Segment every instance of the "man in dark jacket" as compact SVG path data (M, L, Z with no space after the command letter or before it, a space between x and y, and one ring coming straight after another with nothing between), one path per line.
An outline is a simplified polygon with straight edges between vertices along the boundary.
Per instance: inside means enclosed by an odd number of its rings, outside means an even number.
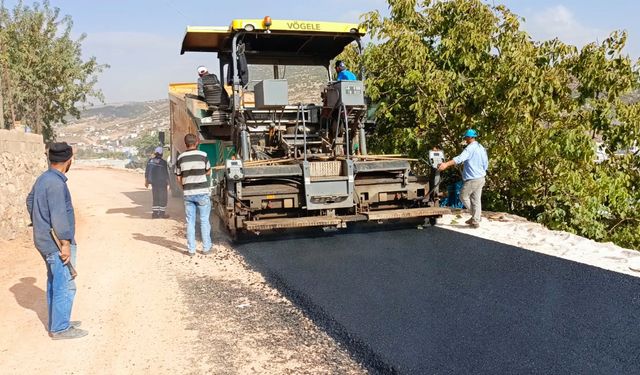
M166 218L170 217L165 213L168 199L167 192L169 175L166 161L162 158L163 152L163 147L157 147L154 152L155 156L148 161L145 172L145 188L152 184L152 194L153 198L152 211L152 218Z
M227 93L220 82L218 78L215 74L210 73L206 67L200 66L198 69L198 78L197 82L198 90L198 95L200 99L206 102L210 110L216 110L221 107L226 108L229 104L229 98Z
M79 321L69 321L76 290L76 286L68 266L69 262L75 267L76 250L75 233L75 216L70 193L66 183L67 179L66 174L71 166L73 152L71 147L66 143L53 143L49 146L48 155L51 167L37 179L26 200L27 208L32 221L34 242L35 246L43 258L47 268L47 285L46 296L48 308L48 330L53 340L80 338L87 335L87 331L77 328L81 325ZM55 232L60 242L60 249L52 236L51 231Z

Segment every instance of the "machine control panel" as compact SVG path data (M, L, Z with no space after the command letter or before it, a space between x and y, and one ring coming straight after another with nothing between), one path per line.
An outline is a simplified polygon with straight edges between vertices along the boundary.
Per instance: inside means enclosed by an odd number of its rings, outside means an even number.
M259 82L254 86L255 103L255 107L259 109L272 109L281 108L289 104L288 91L288 81L284 79L267 79Z
M227 161L226 159L226 173L228 177L228 178L238 181L236 180L240 180L244 177L243 168L243 164L241 160L228 159Z
M333 107L343 104L347 106L361 106L365 105L364 94L364 87L362 81L339 81L330 85L327 91L327 101L329 106Z
M430 150L429 153L429 163L432 168L437 169L440 164L444 162L445 158L444 151L442 150Z

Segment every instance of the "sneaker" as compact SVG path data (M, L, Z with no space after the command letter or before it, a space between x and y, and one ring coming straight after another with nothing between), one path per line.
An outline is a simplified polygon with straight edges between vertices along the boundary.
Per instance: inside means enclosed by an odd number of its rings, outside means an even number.
M202 254L206 256L207 255L208 255L212 254L212 250L210 249L211 250L203 251Z
M154 211L152 214L152 219L154 219L159 218L159 214L158 213Z
M71 339L80 338L88 335L88 331L76 328L72 326L70 326L70 328L64 331L51 334L51 338L54 340L58 340Z
M474 222L473 217L469 218L469 219L465 221L465 223L470 225L471 224Z
M187 252L187 253L189 257L193 257L197 254L194 252Z
M170 217L171 216L163 212L160 213L156 216L159 218L163 218L165 219Z
M469 224L471 226L469 227L475 228L473 229L478 228L480 227L480 224L477 222L473 221Z
M82 322L80 321L70 321L70 326L75 328L79 328L81 326Z

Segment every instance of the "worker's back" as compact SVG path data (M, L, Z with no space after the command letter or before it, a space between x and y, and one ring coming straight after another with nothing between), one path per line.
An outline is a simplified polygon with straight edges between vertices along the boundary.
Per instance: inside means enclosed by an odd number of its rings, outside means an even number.
M214 74L209 73L201 77L202 81L203 89L203 94L206 102L208 106L223 107L227 107L229 104L229 98L227 93L222 86L217 76Z

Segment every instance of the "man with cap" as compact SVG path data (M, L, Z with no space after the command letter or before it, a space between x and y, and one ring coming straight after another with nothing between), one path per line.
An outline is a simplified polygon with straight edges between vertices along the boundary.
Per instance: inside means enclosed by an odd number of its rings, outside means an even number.
M199 66L197 69L198 77L197 82L198 92L198 96L204 98L205 94L204 93L204 83L202 77L203 77L208 74L208 69L204 66Z
M206 102L210 110L215 110L221 107L227 107L229 104L229 99L228 95L220 81L216 75L209 72L207 68L203 66L199 66L197 70L198 74L197 86L198 88L198 97L202 100Z
M152 209L152 219L159 218L166 218L170 217L165 213L168 199L167 192L169 178L167 162L162 158L163 154L163 147L157 147L154 151L154 157L148 160L145 172L145 186L147 189L150 183L152 186L152 194L153 198Z
M474 129L469 129L464 133L463 137L467 145L461 154L449 161L441 164L438 168L439 171L443 171L453 165L464 163L463 172L463 178L464 184L460 194L460 198L465 206L470 212L472 216L466 223L474 228L478 228L481 220L481 196L483 187L485 184L485 178L488 167L488 157L485 149L480 143L476 141L478 134Z
M33 226L33 236L35 246L44 260L47 268L47 285L46 296L48 307L48 330L52 339L71 339L86 336L88 332L78 328L81 322L69 320L76 291L76 286L70 271L66 265L70 263L74 266L76 261L75 220L74 211L69 190L66 183L67 179L66 174L71 167L73 153L72 148L66 142L49 144L48 156L50 166L48 170L39 176L27 198L26 202ZM60 240L59 249L51 233L52 229Z
M348 70L344 62L340 60L339 60L335 62L335 68L337 75L336 81L348 81L357 80L357 78L354 73Z

